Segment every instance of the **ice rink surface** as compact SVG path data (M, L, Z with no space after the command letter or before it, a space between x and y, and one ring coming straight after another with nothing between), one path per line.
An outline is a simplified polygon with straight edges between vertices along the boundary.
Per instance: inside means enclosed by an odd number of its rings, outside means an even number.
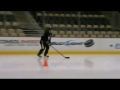
M77 78L81 79L94 78L120 78L120 55L64 55L71 58L70 59L66 59L64 58L60 55L50 55L50 57L48 59L48 67L43 67L44 58L40 58L35 55L0 55L0 78L21 78L25 79L30 78L39 78L37 79L46 78Z

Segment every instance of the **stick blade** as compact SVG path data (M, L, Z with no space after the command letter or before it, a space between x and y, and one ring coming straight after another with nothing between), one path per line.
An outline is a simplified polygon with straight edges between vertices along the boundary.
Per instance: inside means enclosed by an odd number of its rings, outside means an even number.
M66 57L64 58L69 59L71 57Z

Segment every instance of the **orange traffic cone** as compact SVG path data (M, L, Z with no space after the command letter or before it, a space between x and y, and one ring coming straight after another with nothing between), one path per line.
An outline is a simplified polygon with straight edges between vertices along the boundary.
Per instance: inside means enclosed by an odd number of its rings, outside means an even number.
M44 63L43 66L48 67L48 60L46 59L44 59Z

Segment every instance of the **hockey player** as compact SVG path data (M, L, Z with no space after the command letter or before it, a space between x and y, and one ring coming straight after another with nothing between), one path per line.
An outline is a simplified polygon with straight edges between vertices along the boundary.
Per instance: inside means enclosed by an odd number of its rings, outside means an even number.
M50 57L47 55L49 50L49 45L50 47L51 43L52 31L51 33L52 28L47 28L44 33L41 37L40 41L41 49L40 49L38 54L36 54L40 57L43 57L41 55L45 49L44 57Z

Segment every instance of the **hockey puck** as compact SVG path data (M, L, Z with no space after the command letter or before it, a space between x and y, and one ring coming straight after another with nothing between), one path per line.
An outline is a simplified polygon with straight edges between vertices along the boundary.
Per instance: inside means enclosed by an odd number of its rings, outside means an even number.
M93 39L89 39L91 40L88 40L84 43L85 47L90 47L94 45L94 43Z

